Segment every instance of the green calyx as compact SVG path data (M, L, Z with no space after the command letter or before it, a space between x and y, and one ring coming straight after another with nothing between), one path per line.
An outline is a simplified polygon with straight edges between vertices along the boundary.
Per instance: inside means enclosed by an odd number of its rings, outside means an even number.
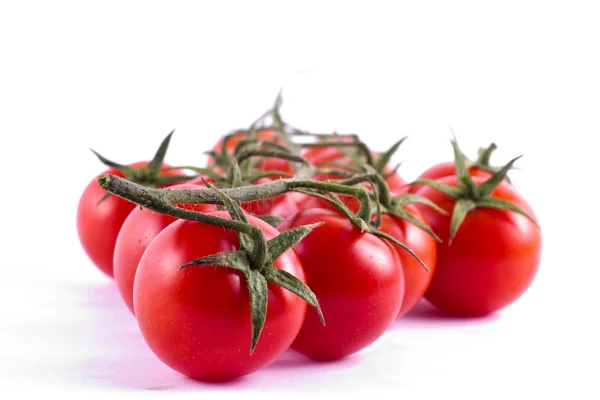
M140 167L133 167L114 162L104 157L92 149L90 149L98 158L106 166L117 170L123 174L125 178L131 181L147 187L156 187L188 181L195 177L186 175L178 176L173 176L161 175L161 172L166 171L163 167L163 162L167 152L174 129L163 140L152 160L146 166ZM110 194L107 193L98 203L98 204L105 200Z
M297 227L283 232L267 242L261 229L249 223L238 203L221 191L207 183L207 186L215 190L225 205L232 219L248 226L244 231L238 229L239 250L214 254L191 261L181 266L180 269L202 266L218 266L232 268L241 272L246 280L250 298L251 328L251 338L250 355L254 352L266 320L268 301L268 282L276 284L294 293L316 309L323 324L325 324L322 312L315 294L300 280L288 272L275 268L273 264L279 256L299 242L315 228L322 224L314 224Z
M415 181L414 184L425 184L456 200L451 216L449 240L450 245L455 236L468 213L478 208L490 208L515 212L524 216L537 225L537 222L528 214L518 206L513 203L497 198L490 196L506 177L508 172L513 166L516 161L523 156L520 156L513 159L503 167L499 169L488 179L480 184L476 184L472 177L468 172L467 162L466 158L460 149L456 140L451 141L453 147L455 160L457 183L456 187L445 185L433 180L424 179ZM488 149L488 153L492 152L496 145L492 144Z

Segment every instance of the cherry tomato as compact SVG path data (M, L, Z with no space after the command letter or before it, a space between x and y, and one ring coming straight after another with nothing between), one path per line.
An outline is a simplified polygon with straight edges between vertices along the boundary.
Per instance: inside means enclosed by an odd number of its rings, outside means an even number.
M175 370L194 379L209 380L224 380L236 378L257 371L271 363L288 348L298 333L306 312L306 303L295 295L279 286L268 283L269 290L266 323L254 352L250 356L251 328L249 297L246 281L242 273L232 268L207 266L178 269L181 265L201 257L221 252L233 251L239 248L236 232L210 225L191 221L181 220L168 226L150 243L140 262L134 285L134 303L139 326L144 338L154 353L166 364ZM304 275L301 264L294 251L290 249L277 259L274 266L292 274L304 282ZM248 216L248 221L262 229L267 240L280 233L268 224L252 216ZM228 212L218 211L210 214L228 218Z
M116 196L112 195L101 201L107 192L100 187L97 182L98 175L87 185L82 194L78 205L76 221L78 236L84 250L93 263L104 273L113 278L113 260L114 248L118 233L124 221L135 206L135 204ZM122 173L115 169L109 169L102 173L125 177ZM182 175L182 171L174 170L166 170L160 175ZM149 161L144 161L129 165L135 168L147 165ZM164 164L164 168L170 167Z
M535 224L524 216L514 212L488 208L476 208L468 213L451 243L448 244L450 217L455 204L455 200L425 185L417 194L429 199L447 211L450 215L443 215L423 206L418 207L432 229L444 242L437 244L437 259L436 270L424 298L446 313L464 316L483 316L504 308L515 301L525 292L532 282L538 270L541 256L541 231ZM491 197L501 199L515 204L535 219L533 209L511 185L504 181L492 192ZM439 180L440 183L455 187L457 183L456 177L450 176ZM473 179L478 185L486 179L477 177Z
M326 326L322 325L316 312L307 312L305 320L292 348L314 359L331 360L347 356L363 349L380 337L399 313L404 293L404 278L401 261L396 251L385 241L369 233L363 232L338 213L321 209L313 209L300 212L280 223L279 230L285 230L305 224L325 222L294 247L303 265L308 285L317 296L325 318Z
M177 218L157 213L145 208L135 207L130 213L122 225L116 241L113 259L115 281L122 297L130 311L135 314L133 303L133 292L134 280L140 259L151 241L166 227L177 220ZM216 211L216 206L209 204L184 204L177 207L200 212ZM202 186L190 184L171 185L171 188L197 188Z
M429 272L420 264L416 258L400 246L393 244L401 259L402 263L405 281L405 292L399 316L403 316L413 308L423 296L431 281L436 264L436 242L434 238L422 229L403 219L384 212L382 216L381 231L390 235L406 245L419 257L428 268ZM331 204L319 198L313 197L305 204L304 209L321 208L338 212ZM340 199L354 214L359 210L360 202L353 196L341 195ZM404 208L417 219L427 225L426 220L414 205L408 205Z

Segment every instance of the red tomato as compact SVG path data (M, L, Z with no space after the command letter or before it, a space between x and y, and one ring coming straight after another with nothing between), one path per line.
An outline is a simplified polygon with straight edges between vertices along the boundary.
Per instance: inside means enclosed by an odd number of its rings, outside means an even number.
M455 163L453 162L446 162L435 165L423 172L417 179L423 179L438 180L447 177L456 175ZM476 177L488 178L492 176L492 174L475 166L473 166L468 168L469 175ZM425 185L412 185L408 186L408 193L416 193Z
M338 213L322 209L303 210L280 224L279 229L284 230L310 223L324 222L324 225L316 229L294 247L303 265L308 285L317 296L325 318L326 326L322 325L316 312L307 312L305 320L292 348L314 359L323 360L331 360L341 358L360 351L381 336L396 317L400 309L404 293L404 279L401 262L397 253L388 243L369 233L363 232Z
M436 270L425 297L438 308L448 313L465 316L481 316L492 313L505 307L517 300L531 284L537 272L541 256L541 233L539 228L527 218L514 212L487 208L477 208L469 212L461 225L452 242L448 244L450 216L455 204L455 200L425 185L418 194L431 200L450 214L445 216L432 210L428 207L417 206L430 225L432 229L444 242L437 244L437 261ZM534 219L535 215L531 207L511 185L503 181L490 196L505 200L518 206ZM456 177L450 176L439 180L440 183L455 187L457 182ZM486 178L473 178L477 184L484 182Z
M407 251L398 245L393 244L399 255L402 263L405 282L405 292L399 316L403 316L413 308L423 296L428 288L435 271L436 265L436 242L434 238L422 229L405 220L383 212L382 217L382 223L379 229L397 239L409 247L423 262L428 267L429 271L425 270L418 260ZM416 208L412 205L408 205L404 208L416 218L427 225L426 220Z
M98 202L108 193L100 187L96 176L87 186L83 192L78 205L76 221L78 236L84 250L95 265L108 276L113 277L113 256L115 243L120 229L124 221L136 205L113 194L98 204ZM122 173L115 169L109 169L102 173L125 177ZM181 171L173 170L167 170L161 175L182 175ZM145 161L132 164L129 166L136 167L146 166L149 162ZM170 167L164 164L165 168Z
M177 220L177 218L157 213L145 208L135 207L123 223L116 241L113 259L115 281L123 299L130 310L134 315L133 300L133 292L134 280L140 259L151 241L166 227ZM215 211L217 206L210 204L187 204L178 206L186 209L201 212ZM197 188L202 186L189 184L172 185L172 188Z
M396 244L392 244L397 251L401 259L405 278L405 292L399 316L405 315L414 307L423 296L432 278L436 263L436 242L434 238L422 229L405 220L386 213L382 213L382 223L379 229L397 239L409 247L423 261L431 272L427 272L414 256ZM305 204L304 209L321 208L337 211L334 207L322 199L314 197ZM340 199L354 214L359 210L360 202L353 196L341 195ZM428 226L427 222L414 205L408 205L404 208L417 219Z
M194 379L209 380L223 380L236 378L259 370L272 362L288 348L298 333L306 312L306 303L295 295L279 286L269 283L267 316L263 331L254 352L250 356L251 328L249 297L246 280L240 272L232 268L204 266L179 270L180 266L195 259L221 252L233 251L239 248L236 232L210 225L191 221L180 220L165 228L149 245L140 262L134 285L134 303L139 325L144 338L154 353L166 364L175 370ZM289 250L277 259L275 267L286 271L305 281L301 264L293 250ZM249 215L249 221L262 229L267 240L280 233L268 224ZM218 211L210 214L228 218L228 212Z

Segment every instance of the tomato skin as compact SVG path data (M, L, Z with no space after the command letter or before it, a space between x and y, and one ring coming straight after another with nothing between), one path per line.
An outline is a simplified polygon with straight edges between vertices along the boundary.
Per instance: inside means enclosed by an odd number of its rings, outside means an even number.
M113 260L114 248L118 233L124 221L136 205L113 194L100 203L97 203L108 193L97 184L98 174L87 186L81 195L77 210L76 224L79 240L84 250L93 263L107 276L113 277ZM115 169L108 169L101 174L110 174L124 178L123 174ZM169 170L162 175L181 175L181 171ZM133 167L141 167L147 165L148 161L129 164Z
M390 235L406 245L423 261L430 271L428 273L423 267L409 252L397 245L393 244L401 260L403 268L405 284L405 290L401 308L398 316L402 316L408 313L419 301L425 293L435 273L437 253L436 240L430 235L420 228L405 220L383 212L382 217L382 223L379 229L383 232ZM427 225L426 220L414 205L408 205L404 208L416 218Z
M133 303L133 292L134 280L140 259L150 243L163 229L179 219L166 215L157 213L145 208L134 207L123 223L116 240L113 261L114 278L120 293L129 310L135 315ZM185 204L178 207L200 212L216 211L216 206L211 204ZM171 185L171 188L197 188L202 186L190 184Z
M446 313L462 316L483 316L499 310L513 303L527 290L537 273L541 257L542 238L540 229L532 222L525 217L513 212L493 209L479 208L469 212L450 245L448 243L450 216L456 201L429 187L423 187L418 194L431 200L450 214L445 216L426 207L418 206L419 210L429 222L432 229L444 242L437 244L437 259L436 270L425 296L428 301ZM532 208L510 184L502 182L490 196L514 203L535 219L535 215ZM439 182L451 186L456 186L456 177L450 176L439 180ZM478 185L484 182L486 178L473 178Z
M417 179L424 179L437 180L456 175L456 166L454 162L444 162L431 167L422 173ZM475 166L467 168L469 175L476 177L488 178L492 176L492 174ZM407 191L410 193L417 193L425 185L409 185Z
M249 298L247 284L241 273L231 268L221 267L190 267L179 271L179 266L194 259L224 251L231 251L239 248L236 233L219 227L181 219L168 226L149 245L140 262L134 285L134 304L140 329L149 347L163 362L175 370L194 379L205 380L227 380L252 373L268 365L287 349L296 336L302 324L306 310L306 302L285 289L269 283L268 307L265 325L253 355L250 355L251 331ZM275 267L286 271L305 281L301 264L293 250L288 250L275 262ZM249 221L262 229L267 240L280 233L274 228L253 216L248 216ZM218 211L210 214L228 218L228 212Z
M322 325L316 312L309 310L297 338L292 345L293 349L316 360L334 360L350 355L366 347L380 337L398 314L404 293L404 279L401 262L397 253L388 243L368 233L364 233L339 214L328 210L314 209L302 211L280 223L279 230L285 230L308 223L325 222L294 247L304 268L308 285L317 296L325 318L326 326Z

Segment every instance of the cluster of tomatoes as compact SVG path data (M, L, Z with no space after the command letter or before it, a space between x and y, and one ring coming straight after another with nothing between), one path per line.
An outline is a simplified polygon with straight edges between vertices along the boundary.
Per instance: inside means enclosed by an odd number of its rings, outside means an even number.
M84 190L77 213L77 227L81 244L94 264L115 281L126 305L135 314L144 339L155 354L168 366L194 379L223 381L263 369L290 347L315 360L334 360L358 352L379 338L394 320L408 313L423 297L444 312L464 316L480 316L497 311L520 298L535 277L541 257L541 233L533 210L505 176L513 162L503 168L489 167L489 156L494 147L482 150L479 159L473 162L463 155L454 141L455 161L436 165L424 172L416 183L409 184L388 164L400 141L388 153L373 153L355 135L313 135L279 126L253 128L224 136L211 150L209 166L194 169L198 175L163 164L170 134L151 161L123 165L98 157L111 168L104 172L159 191L184 189L237 188L241 194L252 192L252 185L268 185L280 180L335 183L364 189L371 200L367 220L356 217L365 203L343 191L333 193L311 184L275 196L241 203L245 221L261 230L271 248L280 234L306 225L319 224L291 248L275 251L264 270L244 270L232 262L180 268L191 261L218 254L239 254L242 239L239 232L212 224L183 219L152 211L104 190L94 178ZM175 204L181 208L222 218L234 218L231 209L213 204ZM306 285L319 303L311 309L298 290L287 290L295 279ZM293 138L307 135L315 140L300 145ZM264 302L266 315L256 312ZM250 352L251 335L257 335ZM263 283L268 291L256 289Z

